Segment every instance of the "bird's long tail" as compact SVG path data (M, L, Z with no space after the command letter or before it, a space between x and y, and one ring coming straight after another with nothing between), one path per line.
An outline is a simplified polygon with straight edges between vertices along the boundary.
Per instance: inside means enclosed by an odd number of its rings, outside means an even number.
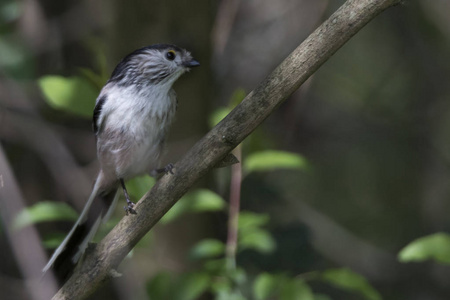
M108 219L116 204L118 196L117 189L117 184L111 185L105 190L103 182L100 174L97 179L91 194L83 210L78 219L68 234L58 248L54 252L47 264L42 270L45 274L51 267L58 278L64 281L71 273L84 252L90 241L92 240L100 225Z

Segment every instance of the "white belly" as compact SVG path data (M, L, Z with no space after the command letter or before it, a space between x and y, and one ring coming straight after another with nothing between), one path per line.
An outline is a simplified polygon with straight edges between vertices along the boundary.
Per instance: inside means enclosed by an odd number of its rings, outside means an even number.
M103 173L108 176L119 178L128 179L151 171L159 167L159 161L161 156L166 135L174 116L176 108L176 100L174 92L165 93L165 97L156 94L144 95L133 95L128 92L125 99L125 95L116 95L115 99L120 99L113 102L108 99L104 109L105 116L101 130L97 136L97 146L98 156Z

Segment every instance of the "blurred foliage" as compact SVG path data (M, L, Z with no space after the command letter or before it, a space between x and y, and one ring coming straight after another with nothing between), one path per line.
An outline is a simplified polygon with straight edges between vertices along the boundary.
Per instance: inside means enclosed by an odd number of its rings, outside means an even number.
M252 172L263 171L267 171L279 169L293 169L304 170L307 166L307 162L305 158L298 154L281 151L261 151L248 155L244 167L244 171L247 175Z
M381 300L382 298L380 294L372 287L364 277L348 269L345 268L341 269L332 269L322 272L321 277L324 281L332 284L338 287L348 291L357 292L363 295L365 299L372 300Z
M184 196L164 215L160 222L163 224L169 223L178 217L186 213L200 212L211 211L216 211L221 210L225 207L225 203L223 199L218 195L210 190L204 189L198 189L188 193Z
M278 299L286 300L297 299L315 300L316 298L309 285L304 280L297 278L291 278L283 274L277 274L277 275L266 273L260 273L255 279L252 287L253 299L257 300Z
M259 214L251 212L242 211L239 213L238 230L238 243L239 245L238 250L252 249L262 253L270 253L274 251L276 246L275 242L270 233L266 230L261 228L269 223L269 216L266 214Z
M224 221L229 170L223 169L214 192L208 189L194 190L179 201L161 221L160 227L169 232L161 239L176 240L175 250L179 250L170 261L180 259L179 252L189 253L184 265L166 270L150 254L138 263L139 285L148 280L147 290L152 299L313 299L317 300L358 299L407 299L449 299L450 290L446 282L450 257L449 232L450 92L449 86L450 62L449 1L404 1L404 5L392 8L369 24L320 68L308 82L247 138L243 146L243 210L240 215L237 268L230 270L225 257L226 245L223 241ZM200 136L207 127L218 123L293 49L344 1L241 1L229 33L228 43L221 56L211 51L211 30L220 11L219 2L154 1L106 2L100 5L93 1L27 1L5 0L0 2L0 117L1 141L30 207L16 217L16 229L36 223L47 248L56 248L76 215L69 206L37 201L48 199L70 202L62 186L56 185L46 162L46 156L58 155L58 147L39 148L8 119L20 116L20 125L35 133L36 119L42 120L72 153L74 161L90 173L94 168L95 149L90 124L95 98L118 60L128 51L149 43L165 41L187 46L203 66L176 84L180 98L178 120L171 134L180 153L192 144L183 138ZM401 263L377 264L370 251L349 253L333 247L333 243L352 244L336 235L321 233L323 220L329 220L338 233L342 231L395 261L395 253L406 244L397 257ZM1 274L5 294L23 289L9 283L11 278L17 283L18 275L6 236L2 230ZM154 183L154 179L144 175L126 183L133 199L139 199ZM186 228L211 235L186 250L182 247L193 243L180 232ZM134 253L156 248L158 234L151 232L142 239ZM120 206L116 215L102 227L97 237L104 236L124 214ZM302 217L297 204L303 202L312 208L318 220ZM199 227L182 223L193 214L196 222L205 219L210 223ZM364 274L375 274L366 279L348 269L334 269L342 264ZM311 242L332 236L327 244L318 245ZM154 268L160 268L152 279L147 278ZM39 136L37 144L50 142ZM434 261L442 265L436 273ZM374 283L379 293L367 284ZM220 107L209 115L211 107ZM385 269L397 272L385 274Z
M94 88L88 81L78 76L67 78L60 76L49 75L40 78L38 82L48 104L54 108L67 111L84 117L91 118L92 116L92 106L96 99L99 91Z
M92 118L93 107L95 106L96 99L101 89L107 80L108 76L105 54L101 51L102 47L93 39L86 43L94 59L94 62L96 66L97 72L88 68L77 68L79 75L69 77L65 77L58 75L47 75L40 77L37 81L40 89L47 103L54 109L65 111L83 117L90 119Z
M427 260L434 260L439 263L443 264L448 265L450 264L450 235L446 233L437 233L428 236L417 239L413 241L403 248L398 255L398 259L403 263L410 262L421 262Z
M60 202L42 201L24 209L14 218L13 226L14 230L20 230L25 227L28 226L45 222L60 221L65 221L74 222L77 220L78 216L77 212L71 207L68 204ZM59 246L59 244L65 239L65 234L61 232L54 232L45 234L42 242L45 249L53 249Z
M42 222L57 221L76 221L77 217L77 214L75 210L65 203L45 201L38 203L23 210L16 216L14 220L13 227L15 230L19 230L26 226Z
M216 256L224 255L225 251L225 247L224 243L218 240L214 239L204 239L195 245L191 250L189 255L191 259L200 259L218 257Z

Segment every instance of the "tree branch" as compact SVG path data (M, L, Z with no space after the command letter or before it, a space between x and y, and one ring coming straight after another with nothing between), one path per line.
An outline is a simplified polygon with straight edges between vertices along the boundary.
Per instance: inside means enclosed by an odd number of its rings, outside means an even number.
M91 251L87 254L85 260L52 300L71 299L84 299L95 291L103 283L113 276L114 271L127 254L137 243L199 178L203 176L227 154L241 142L308 78L347 41L371 20L390 6L397 4L402 0L349 0L315 31L296 49L254 90L223 120L196 144L175 166L175 174L162 177L136 206L137 215L124 217L110 233Z

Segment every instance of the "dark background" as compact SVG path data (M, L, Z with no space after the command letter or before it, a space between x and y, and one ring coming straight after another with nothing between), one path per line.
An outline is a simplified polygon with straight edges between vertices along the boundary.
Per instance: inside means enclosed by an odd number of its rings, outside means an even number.
M271 218L269 228L278 243L277 251L268 257L242 253L238 263L271 272L286 271L297 274L334 267L347 267L365 276L385 299L436 300L450 299L449 268L433 262L401 264L396 257L399 250L416 238L450 229L450 153L450 2L445 0L408 1L385 12L370 23L328 61L257 130L265 137L247 149L278 149L302 154L309 161L308 171L277 171L249 176L242 184L242 205L244 209L269 214ZM202 65L179 80L175 86L179 101L177 120L172 128L165 161L176 162L208 129L208 116L216 108L227 104L235 89L242 88L249 92L323 21L341 5L343 1L308 0L190 1L117 1L3 0L0 5L0 142L28 207L44 199L64 202L81 209L97 171L94 136L91 131L91 120L49 107L35 81L42 76L52 74L71 76L79 74L80 67L100 73L103 65L109 74L120 58L137 48L154 43L173 43L190 50ZM98 294L113 299L147 299L142 289L148 279L159 270L181 273L196 266L185 259L185 253L199 239L213 236L224 240L226 229L226 216L203 214L199 216L186 216L167 226L155 228L151 250L139 249L127 264L123 276ZM21 272L4 230L0 234L0 288L7 299L26 299ZM227 197L228 183L216 181L217 175L198 184ZM69 231L71 224L65 221L38 225L39 235L59 229ZM361 299L323 286L312 287L337 299Z

